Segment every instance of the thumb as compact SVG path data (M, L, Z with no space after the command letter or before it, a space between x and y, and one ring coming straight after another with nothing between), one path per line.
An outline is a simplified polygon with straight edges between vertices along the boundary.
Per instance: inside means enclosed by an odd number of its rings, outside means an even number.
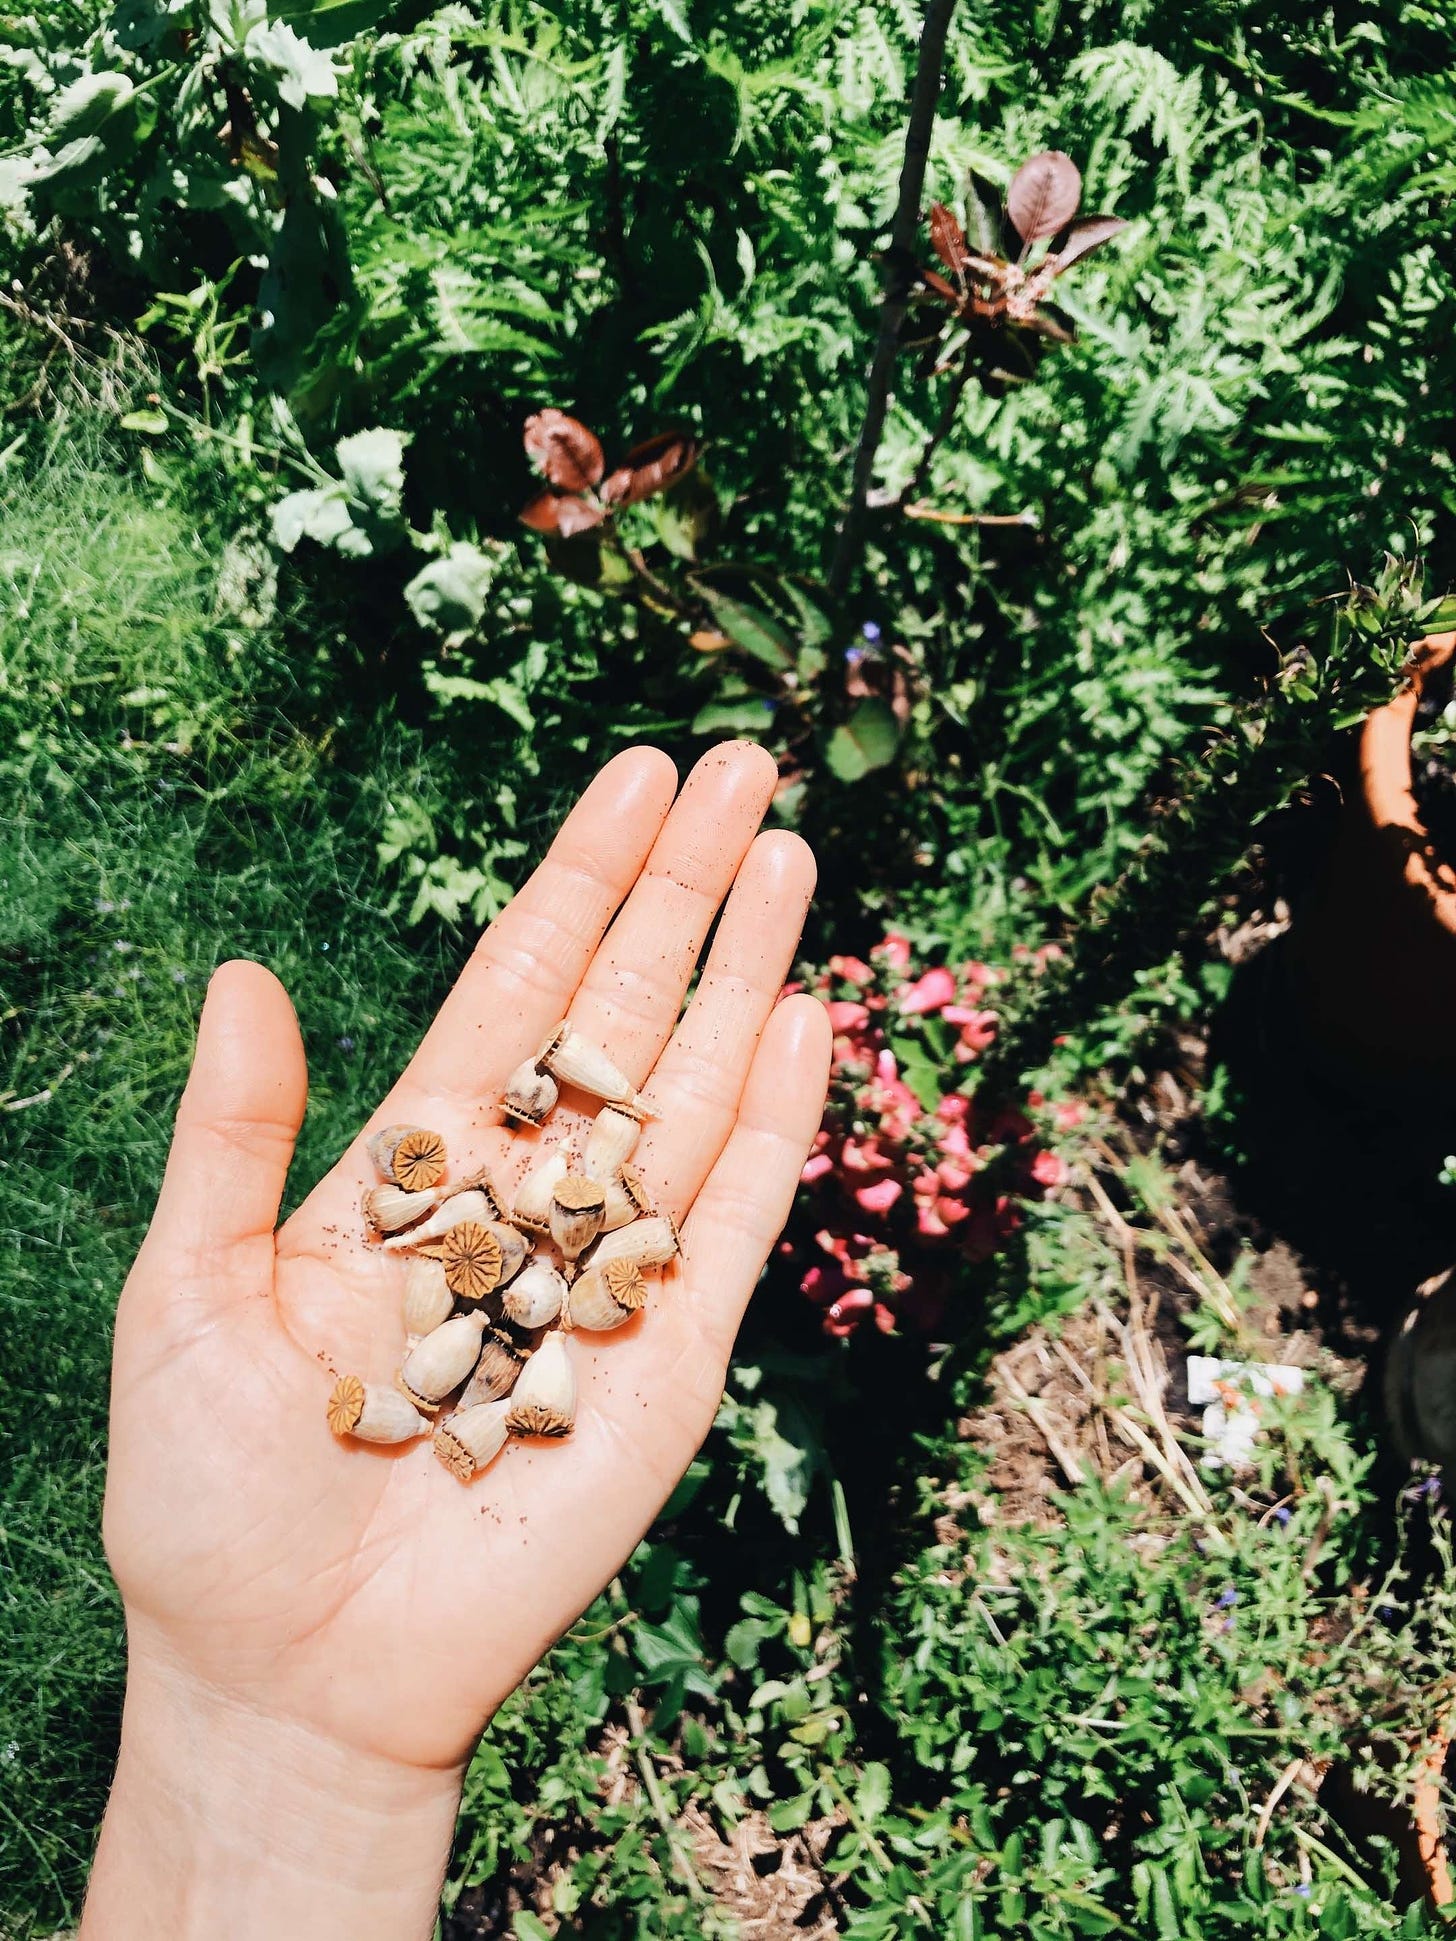
M192 1069L178 1111L165 1177L147 1243L179 1257L195 1256L214 1270L228 1271L233 1250L266 1237L270 1244L307 1097L307 1070L303 1044L291 1002L279 980L260 964L237 959L221 965L211 979L202 1011Z

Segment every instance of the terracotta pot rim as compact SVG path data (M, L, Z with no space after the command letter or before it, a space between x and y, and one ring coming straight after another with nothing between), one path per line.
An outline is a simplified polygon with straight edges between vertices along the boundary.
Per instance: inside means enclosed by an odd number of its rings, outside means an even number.
M1435 913L1443 926L1456 932L1456 862L1440 858L1420 814L1413 787L1410 740L1426 680L1456 657L1456 631L1426 636L1413 645L1409 684L1391 700L1370 713L1361 732L1359 754L1361 792L1373 829L1402 828L1420 839L1407 856L1404 869L1407 880L1424 888L1435 902Z

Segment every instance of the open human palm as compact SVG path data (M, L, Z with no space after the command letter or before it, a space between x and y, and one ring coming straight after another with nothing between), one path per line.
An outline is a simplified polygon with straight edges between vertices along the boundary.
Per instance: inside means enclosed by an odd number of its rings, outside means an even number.
M105 1538L127 1609L130 1647L243 1708L364 1756L417 1768L459 1768L492 1710L615 1572L665 1500L711 1424L741 1312L784 1220L824 1102L830 1035L821 1007L807 996L778 1001L814 883L812 856L794 835L757 832L776 778L763 751L730 743L704 757L680 791L666 755L634 748L607 765L566 820L541 868L485 934L412 1061L340 1160L275 1235L277 1214L307 1093L303 1044L283 987L260 965L229 963L213 978L156 1216L118 1308ZM654 1197L683 1223L683 1252L637 1318L616 1332L568 1339L581 1390L575 1432L564 1441L515 1440L473 1484L461 1486L420 1443L387 1448L335 1441L324 1416L335 1372L388 1382L402 1355L401 1261L367 1240L358 1202L372 1176L363 1137L382 1124L413 1121L445 1135L453 1179L483 1165L507 1195L542 1145L585 1122L595 1103L568 1091L544 1133L510 1132L496 1110L504 1079L566 1017L640 1085L652 1113L637 1159ZM685 1015L682 1003L721 905L712 945Z

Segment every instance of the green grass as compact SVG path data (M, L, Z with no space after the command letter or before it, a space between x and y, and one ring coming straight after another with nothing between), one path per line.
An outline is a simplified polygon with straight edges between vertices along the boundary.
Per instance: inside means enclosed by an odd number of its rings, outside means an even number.
M290 725L276 702L292 685L271 631L245 625L218 597L223 535L186 496L127 474L82 415L59 427L46 450L0 479L0 776L8 811L0 832L0 1130L0 1254L5 1320L0 1360L0 1588L6 1644L0 1686L0 1908L37 1908L49 1920L74 1907L110 1769L122 1673L120 1616L98 1540L111 1313L156 1193L203 988L223 957L248 954L271 964L295 995L313 1076L297 1180L320 1171L434 1008L454 945L444 935L407 937L380 909L363 777L399 770L402 736L353 743L356 770L328 761Z

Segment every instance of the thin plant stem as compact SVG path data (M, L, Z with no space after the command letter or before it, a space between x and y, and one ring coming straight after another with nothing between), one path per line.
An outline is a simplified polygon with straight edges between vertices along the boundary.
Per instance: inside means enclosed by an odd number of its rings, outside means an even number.
M865 412L855 459L849 500L840 524L828 581L830 593L837 598L845 594L861 560L869 488L887 414L892 372L914 273L913 249L920 220L920 208L949 25L956 0L927 0L914 80L897 203L885 258L885 276L877 339L867 387Z

